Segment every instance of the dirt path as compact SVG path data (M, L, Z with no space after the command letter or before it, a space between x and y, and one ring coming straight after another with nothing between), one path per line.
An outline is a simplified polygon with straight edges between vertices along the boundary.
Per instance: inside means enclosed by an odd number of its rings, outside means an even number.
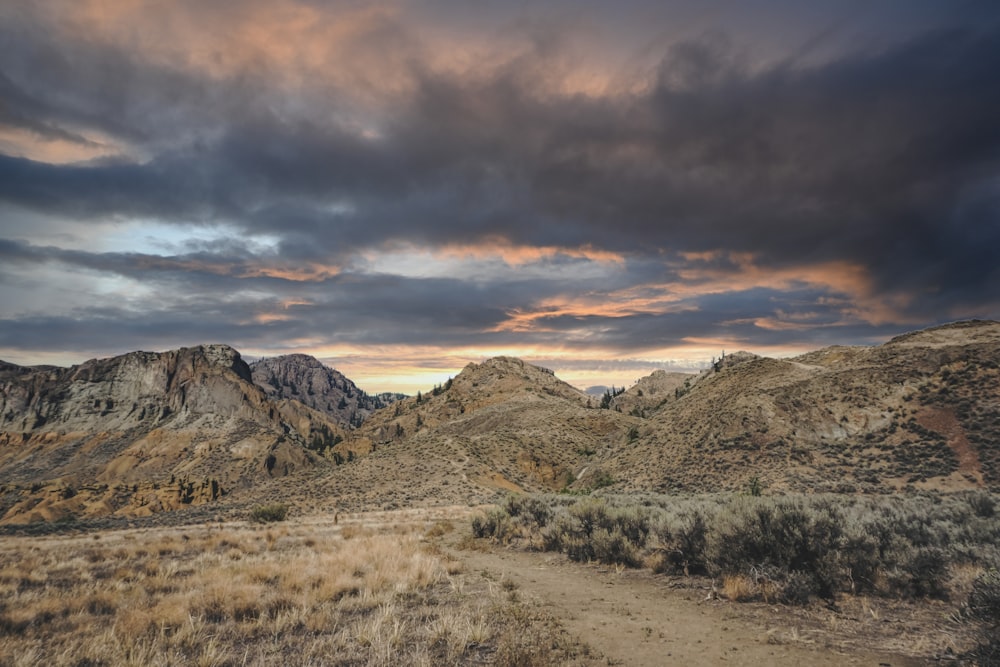
M474 571L485 570L495 578L511 580L525 595L538 597L574 636L608 658L608 664L628 666L677 665L828 666L852 665L904 667L927 664L904 656L872 653L839 652L788 622L787 612L768 619L766 606L749 613L728 602L704 600L706 591L671 588L669 580L642 572L570 563L562 556L494 548L493 552L455 551L455 555Z

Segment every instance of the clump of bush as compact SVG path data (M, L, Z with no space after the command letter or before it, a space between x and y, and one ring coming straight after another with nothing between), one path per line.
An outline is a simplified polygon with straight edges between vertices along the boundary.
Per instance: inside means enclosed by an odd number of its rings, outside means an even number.
M966 616L978 625L978 634L979 643L972 656L984 665L1000 664L1000 572L995 567L981 574L974 582L966 607Z
M993 512L993 497L983 491L970 494L869 497L823 495L772 497L737 496L649 497L591 496L579 499L562 496L510 496L502 506L473 519L473 534L506 542L522 540L530 547L565 553L570 559L632 566L649 565L655 572L711 576L720 580L732 598L804 603L813 598L833 599L838 593L860 593L905 598L948 598L951 570L958 565L982 566L1000 557L1000 514Z
M284 521L286 519L288 511L288 505L281 503L268 504L255 506L250 513L250 520L257 523L268 523Z
M554 520L542 533L542 542L545 550L565 552L571 560L584 562L593 561L634 566L641 564L641 550L647 540L650 529L647 513L637 508L611 508L603 498L585 498L567 507L565 512L559 512Z
M487 511L484 515L478 515L472 518L472 531L474 536L478 538L490 537L500 541L507 542L514 534L514 523L510 514L505 509L498 508Z
M844 521L832 506L808 507L803 500L761 500L754 498L731 504L727 511L715 516L711 533L707 536L705 560L717 574L732 576L753 573L758 582L765 581L779 593L790 583L791 600L802 601L805 590L829 599L839 587L839 580L844 577L838 551L844 532Z

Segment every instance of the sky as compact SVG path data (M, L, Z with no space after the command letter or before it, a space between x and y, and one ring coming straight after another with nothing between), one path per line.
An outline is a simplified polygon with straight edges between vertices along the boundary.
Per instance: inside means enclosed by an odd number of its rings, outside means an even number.
M248 359L300 351L319 357L370 392L425 390L473 362L501 354L523 357L578 386L627 385L655 370L696 370L726 350L786 356L833 344L875 344L903 332L953 320L1000 316L1000 3L988 1L618 0L360 2L356 0L11 0L0 3L0 359L24 365L79 363L89 358L218 342L234 345Z

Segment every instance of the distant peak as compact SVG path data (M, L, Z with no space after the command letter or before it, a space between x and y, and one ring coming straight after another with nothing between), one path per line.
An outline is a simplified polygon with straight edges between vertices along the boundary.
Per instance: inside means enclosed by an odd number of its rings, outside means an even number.
M743 350L724 355L714 362L714 370L718 371L724 368L730 368L752 361L763 358L759 355Z
M267 357L251 363L252 366L261 365L292 365L303 366L313 368L325 367L325 365L313 356L301 353L294 353L290 354L282 355L271 357Z
M478 364L474 363L468 364L459 375L468 377L480 375L490 375L498 377L509 375L518 375L528 377L532 375L556 377L552 370L534 365L516 357L506 356L496 356L485 360Z

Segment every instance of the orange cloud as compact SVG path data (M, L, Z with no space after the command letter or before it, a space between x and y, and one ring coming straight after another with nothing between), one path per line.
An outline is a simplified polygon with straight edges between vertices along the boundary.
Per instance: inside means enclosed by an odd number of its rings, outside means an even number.
M501 237L490 237L477 244L447 244L431 250L433 254L440 257L481 260L493 258L498 258L511 266L520 266L554 258L560 256L602 263L624 264L625 259L622 254L604 250L588 245L576 247L516 245Z
M684 253L683 258L693 264L676 268L680 281L643 284L616 291L547 298L525 308L509 311L507 320L494 329L507 332L552 331L544 326L544 320L561 317L592 317L615 318L646 314L661 314L693 310L697 307L682 302L701 296L737 292L758 288L786 291L806 285L823 289L843 297L838 305L845 321L864 321L876 325L903 320L901 313L912 297L906 294L886 295L876 294L870 277L864 267L848 262L831 262L774 269L759 265L753 255L746 253ZM839 324L820 323L815 314L790 314L779 311L775 316L756 318L753 322L758 327L771 330L802 330ZM699 263L715 262L728 259L727 266L698 266ZM820 302L831 305L832 298Z
M290 87L342 84L367 88L367 92L389 92L411 88L403 53L415 48L400 34L393 34L392 21L399 11L390 4L341 4L334 8L318 6L309 2L245 0L235 4L186 0L152 3L145 0L72 0L61 4L60 19L52 23L71 32L139 54L149 60L197 72L213 78L239 77L249 72L262 72Z
M294 282L317 282L331 278L339 274L341 270L337 265L325 265L317 263L305 263L294 267L264 266L247 267L238 272L237 277L243 278L258 277L276 278Z
M83 133L76 139L65 137L57 138L18 128L0 126L0 152L10 155L51 164L67 164L123 154L127 148L106 137Z

